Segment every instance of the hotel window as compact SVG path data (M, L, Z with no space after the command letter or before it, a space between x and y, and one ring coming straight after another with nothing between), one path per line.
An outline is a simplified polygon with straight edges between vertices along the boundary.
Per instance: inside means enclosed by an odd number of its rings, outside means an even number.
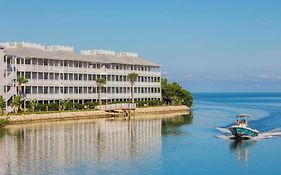
M44 73L44 79L47 80L48 78L48 73Z
M50 87L49 89L49 93L52 94L54 93L54 87Z
M107 81L111 81L111 75L107 75Z
M64 80L68 80L68 74L66 72L64 75Z
M26 60L25 58L25 64L30 65L31 63L31 59L27 58Z
M83 90L84 94L87 94L87 87L84 87L84 92Z
M42 59L38 59L38 65L43 65L43 60Z
M37 86L33 86L32 89L32 94L37 94Z
M26 72L25 75L26 80L27 79L31 79L31 72Z
M40 86L38 88L38 94L43 94L43 88L44 87Z
M97 68L100 69L101 67L101 65L99 64L97 64Z
M74 67L78 67L78 62L76 61L74 61Z
M74 65L73 61L69 61L69 67L73 67Z
M59 73L55 73L55 80L59 80Z
M78 79L78 74L74 74L74 80L77 81Z
M32 58L32 65L37 65L37 58Z
M49 79L52 80L54 80L54 73L50 73L49 75Z
M48 94L48 87L44 87L44 94Z
M38 74L38 79L43 79L43 74L44 73L40 72Z
M68 87L64 87L64 94L68 94Z
M58 94L59 92L59 87L55 87L55 93Z
M90 87L88 87L88 92L89 94L93 93L93 89Z
M87 74L84 74L83 79L84 77L84 81L87 81Z
M16 59L18 65L19 64L21 63L21 59L19 58Z
M31 94L31 87L30 86L26 86L25 89L25 94Z
M68 66L68 62L69 61L65 60L63 62L64 67L67 67Z
M111 93L111 88L109 87L107 87L107 93Z
M55 66L59 66L59 60L55 60Z
M54 65L54 60L49 60L49 65L52 66Z
M43 61L43 65L48 65L48 59L44 59Z
M63 75L65 74L61 73L60 76L60 80L63 80L64 76Z
M97 75L95 74L93 74L93 80L95 81L97 79Z
M77 94L78 94L78 87L74 87L74 93Z
M92 74L88 74L88 80L91 81L92 79Z
M69 93L72 94L73 94L74 90L73 92L74 88L73 87L69 87Z
M79 74L79 80L82 80L82 74Z
M69 80L73 80L73 74L71 72L69 75Z

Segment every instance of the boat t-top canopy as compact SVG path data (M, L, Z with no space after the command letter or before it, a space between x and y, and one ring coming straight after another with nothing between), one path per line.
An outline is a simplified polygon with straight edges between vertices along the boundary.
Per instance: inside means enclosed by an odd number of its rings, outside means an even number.
M253 117L251 115L245 114L240 114L235 117L240 118L244 118Z

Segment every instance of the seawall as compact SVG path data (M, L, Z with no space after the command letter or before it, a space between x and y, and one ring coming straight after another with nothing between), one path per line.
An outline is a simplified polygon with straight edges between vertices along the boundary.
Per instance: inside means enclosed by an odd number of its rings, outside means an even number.
M46 122L53 121L74 120L87 119L104 118L108 118L116 116L119 117L115 114L102 111L79 111L77 112L63 112L44 114L40 114L18 115L12 115L8 116L11 125L12 124L28 123L37 122ZM161 106L157 107L153 107L137 108L133 113L135 118L138 118L138 116L156 114L188 114L188 112L189 108L185 106ZM7 116L2 116L1 118L6 118Z

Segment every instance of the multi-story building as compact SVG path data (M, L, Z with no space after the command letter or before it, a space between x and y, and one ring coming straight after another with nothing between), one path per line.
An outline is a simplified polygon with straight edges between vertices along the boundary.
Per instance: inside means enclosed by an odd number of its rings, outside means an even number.
M96 82L97 78L102 78L106 80L106 85L100 90L102 91L101 98L105 101L109 102L116 101L126 101L130 96L130 83L128 79L128 74L133 72L138 74L138 78L135 83L134 92L134 100L161 100L161 69L160 65L139 58L137 53L121 52L102 50L82 50L80 54L74 52L73 47L59 46L44 46L39 44L20 42L0 43L0 93L9 104L16 95L18 90L16 79L20 76L29 80L22 88L23 95L26 101L32 99L36 99L41 103L49 103L56 102L61 99L67 99L82 103L98 101L98 88Z

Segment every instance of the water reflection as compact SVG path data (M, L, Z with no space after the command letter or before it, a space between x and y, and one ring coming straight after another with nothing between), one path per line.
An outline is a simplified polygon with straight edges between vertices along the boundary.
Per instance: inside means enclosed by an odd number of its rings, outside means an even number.
M254 144L254 142L250 140L234 140L230 145L230 149L234 152L238 161L240 161L247 162L249 159L250 149Z
M193 120L193 115L191 114L188 115L180 116L170 119L163 119L162 122L162 134L165 135L163 136L172 134L174 135L178 135L182 134L182 129L181 131L180 126L185 125L187 125L192 124Z
M63 122L22 125L13 126L9 128L9 134L3 134L0 138L0 174L67 174L64 167L73 167L82 164L93 167L93 172L97 166L101 170L106 169L109 164L113 164L117 161L133 161L140 158L161 159L161 141L162 133L168 134L170 130L176 130L177 126L192 123L192 119L186 116L180 117L165 119L147 119L126 121L120 120L106 120ZM100 172L96 169L97 173Z

